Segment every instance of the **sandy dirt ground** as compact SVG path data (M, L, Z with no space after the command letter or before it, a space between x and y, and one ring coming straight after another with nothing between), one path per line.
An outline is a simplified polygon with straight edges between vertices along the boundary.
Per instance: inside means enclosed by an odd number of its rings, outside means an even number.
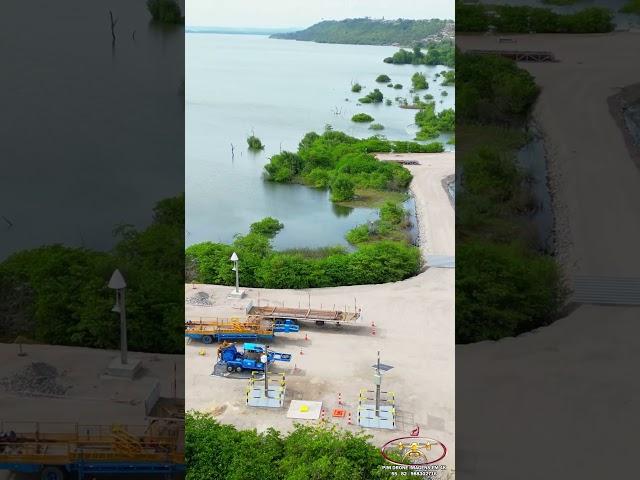
M104 425L127 422L132 425L146 425L144 402L157 381L160 385L160 396L172 398L174 390L174 364L176 373L175 380L177 397L184 398L184 361L181 355L173 355L130 352L128 357L142 359L143 370L134 381L103 376L110 361L119 355L119 351L103 350L75 347L40 345L23 345L26 356L18 356L18 346L14 344L0 344L0 383L22 372L33 363L44 363L57 369L56 383L69 389L61 395L30 396L7 390L5 385L0 384L0 420L4 422L76 422L85 424Z
M458 422L465 427L458 430L458 471L464 478L501 479L632 478L638 475L633 446L640 424L631 399L640 396L635 365L640 362L638 308L583 305L548 327L515 338L456 347ZM576 274L636 276L640 270L640 258L635 251L640 243L640 174L608 105L608 98L626 86L640 81L639 32L602 35L534 35L514 36L518 43L499 48L553 51L560 62L549 64L519 64L533 74L542 90L533 116L545 135L558 241L559 257L568 276ZM457 43L465 48L498 49L496 37L458 37Z
M184 286L187 298L205 291L213 300L214 306L186 305L186 318L193 320L208 316L241 316L248 300L265 305L281 305L292 307L354 308L354 302L362 309L362 318L354 325L320 327L303 324L299 333L277 335L271 346L274 350L293 354L292 364L277 364L272 370L287 372L287 399L284 409L258 409L245 406L246 380L210 376L215 360L217 344L207 346L194 342L186 345L186 408L213 413L220 421L244 428L256 428L261 431L272 426L286 432L294 423L285 416L290 400L297 399L321 401L329 413L338 406L338 392L354 418L360 388L373 388L373 366L379 349L382 361L395 367L384 376L383 389L396 392L399 427L395 431L367 429L377 445L408 433L418 424L422 435L431 436L446 444L451 449L445 463L451 467L455 466L454 443L454 269L430 268L416 277L398 283L304 290L283 290L249 289L244 301L227 301L228 287L206 285ZM454 253L454 212L441 180L454 172L454 153L418 155L421 165L410 167L415 176L411 188L416 200L420 222L421 244L425 251L450 255ZM340 418L330 420L345 428L358 429Z

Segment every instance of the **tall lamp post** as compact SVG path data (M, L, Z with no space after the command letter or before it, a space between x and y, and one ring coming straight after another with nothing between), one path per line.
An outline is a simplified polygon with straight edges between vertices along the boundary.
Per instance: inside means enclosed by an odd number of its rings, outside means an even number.
M121 361L123 365L127 365L127 334L126 319L125 296L126 283L120 271L117 268L113 273L107 287L116 291L116 303L113 308L112 311L120 314L120 339Z
M123 276L117 268L113 273L108 284L108 288L116 291L116 302L112 311L120 314L120 358L113 359L108 368L109 375L133 379L141 367L141 361L135 358L129 361L128 356L127 333L126 317L125 292L127 285Z
M243 298L244 294L244 290L239 290L239 258L235 250L229 260L233 262L232 270L235 271L235 290L230 293L229 298Z
M239 294L239 273L238 264L239 258L236 253L235 250L230 258L230 259L234 264L232 270L235 271L235 295Z

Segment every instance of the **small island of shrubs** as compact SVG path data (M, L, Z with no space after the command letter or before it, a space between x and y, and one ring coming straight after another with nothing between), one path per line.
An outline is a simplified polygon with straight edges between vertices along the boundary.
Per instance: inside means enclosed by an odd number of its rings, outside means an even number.
M264 146L259 138L254 135L250 135L247 139L248 148L253 151L257 151L265 149L264 148Z
M376 78L376 82L383 83L387 83L391 82L391 80L389 76L385 74L381 74Z
M358 83L354 83L351 88L351 92L355 93L359 93L362 89L362 86Z
M415 72L411 79L414 91L415 90L424 90L429 88L429 86L426 78L424 74L423 73Z
M382 93L379 89L375 88L374 90L364 97L360 98L359 101L364 104L377 103L378 103L382 102L384 97Z
M353 115L351 119L353 122L362 123L371 122L375 120L373 117L365 113L359 113L354 115Z

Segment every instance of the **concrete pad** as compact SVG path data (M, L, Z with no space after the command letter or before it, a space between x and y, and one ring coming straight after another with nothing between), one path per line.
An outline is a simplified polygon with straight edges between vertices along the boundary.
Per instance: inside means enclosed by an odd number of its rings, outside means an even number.
M109 364L107 368L107 375L117 377L122 377L124 378L133 379L140 370L142 366L140 359L129 358L127 364L123 364L120 357L115 357Z
M292 400L287 414L287 418L311 420L317 420L320 416L322 408L322 402L316 401L296 400Z
M250 387L247 393L247 405L254 407L281 408L284 404L284 400L286 396L286 387L278 386L269 386L265 396L264 385L259 384Z

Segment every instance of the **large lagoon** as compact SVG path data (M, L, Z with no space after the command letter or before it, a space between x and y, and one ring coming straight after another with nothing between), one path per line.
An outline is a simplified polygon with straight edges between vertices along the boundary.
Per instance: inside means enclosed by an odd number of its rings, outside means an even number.
M437 67L386 64L382 61L399 49L392 47L324 44L272 39L265 36L186 33L186 241L187 245L204 241L231 242L235 234L246 233L251 223L267 216L277 217L286 226L273 242L277 249L345 244L344 234L354 226L377 218L377 210L365 208L352 209L331 205L328 192L299 185L282 185L263 181L263 168L270 157L282 150L297 150L298 141L309 131L322 132L327 124L356 137L368 137L374 133L367 126L351 122L352 114L367 112L385 126L384 135L392 140L412 140L417 129L414 124L415 110L401 109L397 104L357 105L357 99L377 87L387 98L404 97L411 101L411 77L417 70L426 74L430 89L419 93L434 95L437 110L454 107L454 87L441 87L435 74L447 68ZM247 150L246 138L253 132L267 147L256 155ZM403 90L396 90L374 81L382 73L389 75L394 83L403 83ZM352 82L358 82L365 87L360 94L350 92ZM440 90L447 90L448 96L442 96Z

